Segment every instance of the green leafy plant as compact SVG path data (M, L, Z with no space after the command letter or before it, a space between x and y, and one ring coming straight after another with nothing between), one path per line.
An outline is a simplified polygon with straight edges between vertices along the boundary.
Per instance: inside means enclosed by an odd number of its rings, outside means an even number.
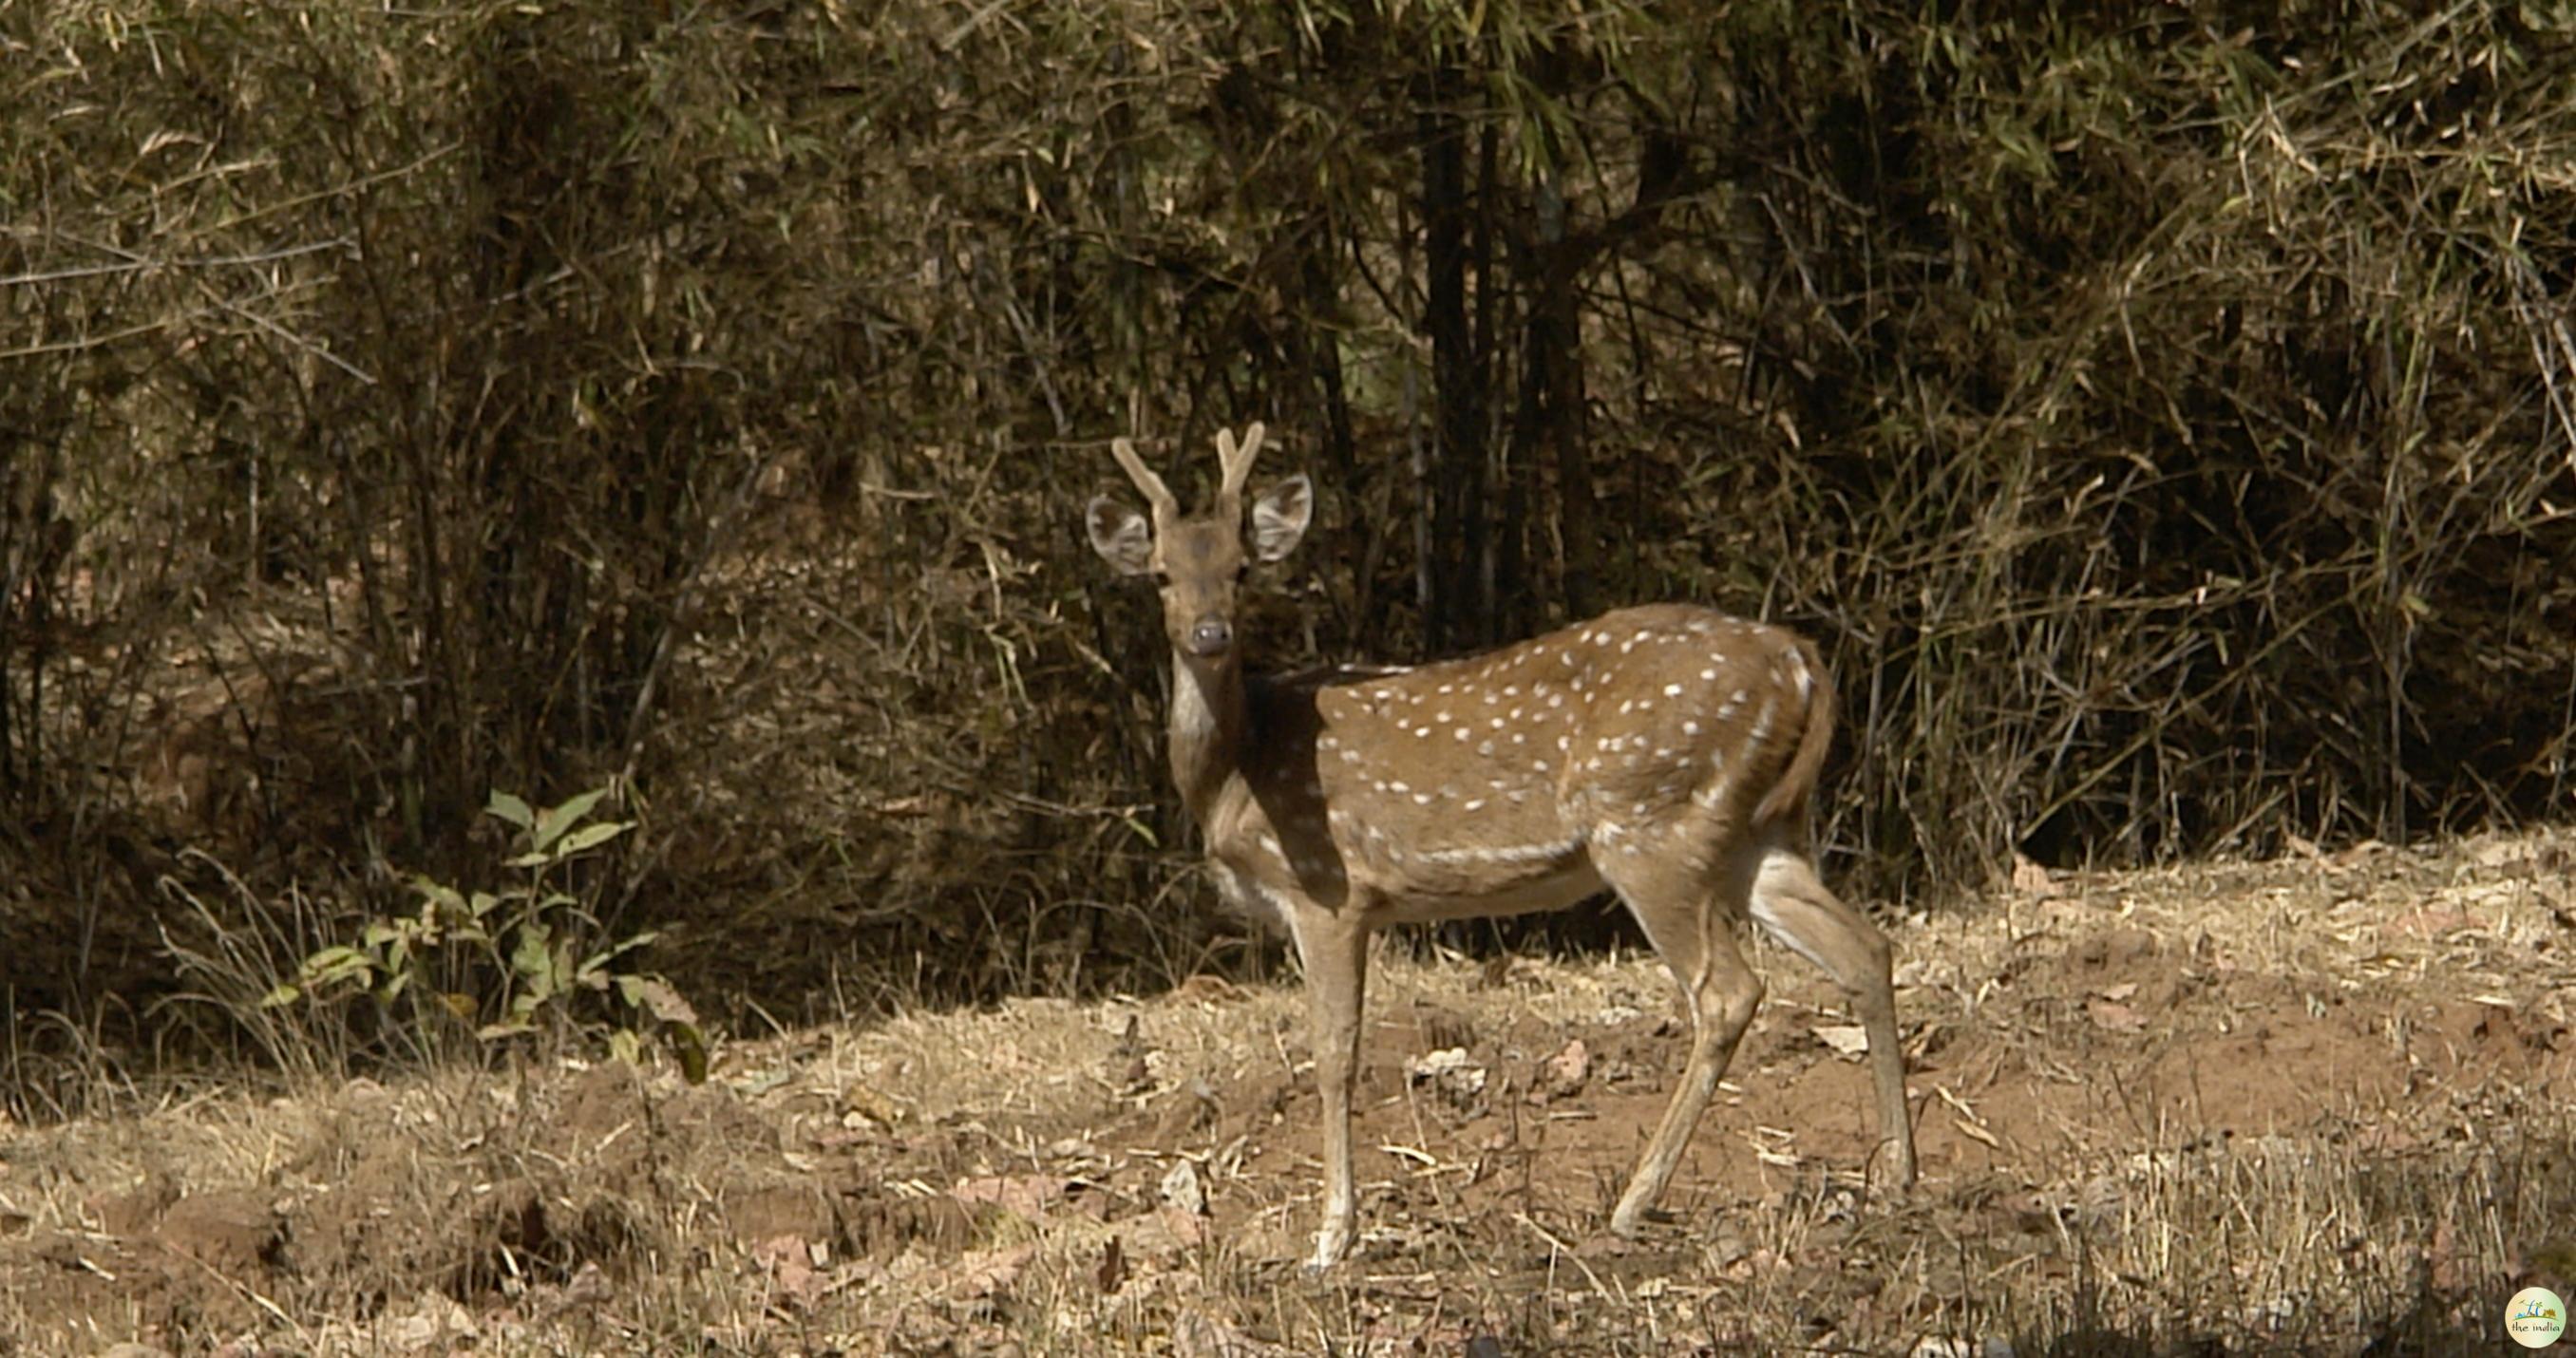
M420 902L415 913L369 921L353 943L325 947L304 958L294 978L275 987L261 1001L268 1008L369 994L388 1009L419 1005L421 992L435 989L435 1005L466 1023L497 1011L473 1030L481 1041L498 1041L533 1033L550 1020L581 1028L597 1026L576 1008L585 995L609 999L619 1018L604 1035L611 1053L630 1062L640 1057L646 1036L657 1033L668 1042L691 1083L705 1079L707 1056L704 1036L693 1008L662 976L618 965L658 937L652 930L593 945L595 918L580 898L561 887L565 866L633 829L633 822L590 818L606 790L597 788L540 810L508 792L493 792L485 812L517 828L523 847L503 862L525 876L499 891L465 890L420 875L412 880ZM444 962L445 990L432 979L432 961Z

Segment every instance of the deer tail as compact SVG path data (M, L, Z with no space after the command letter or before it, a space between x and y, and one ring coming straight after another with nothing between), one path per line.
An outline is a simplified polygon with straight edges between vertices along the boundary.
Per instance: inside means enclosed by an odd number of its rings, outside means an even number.
M1835 696L1831 681L1813 644L1803 637L1794 638L1789 660L1791 682L1805 691L1804 723L1797 747L1780 777L1758 803L1753 814L1754 825L1769 825L1786 818L1803 820L1831 746L1836 719Z

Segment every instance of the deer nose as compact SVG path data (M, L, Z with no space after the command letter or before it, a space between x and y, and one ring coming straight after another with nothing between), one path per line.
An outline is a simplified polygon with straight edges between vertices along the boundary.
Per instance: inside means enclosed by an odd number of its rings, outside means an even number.
M1225 619L1212 617L1199 620L1188 632L1188 646L1192 654L1203 657L1216 657L1229 649L1231 642L1231 627Z

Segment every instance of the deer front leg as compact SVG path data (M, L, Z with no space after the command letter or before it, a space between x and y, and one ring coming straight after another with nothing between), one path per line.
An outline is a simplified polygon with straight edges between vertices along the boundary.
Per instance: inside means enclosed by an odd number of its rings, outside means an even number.
M1365 989L1369 931L1353 919L1319 906L1300 904L1290 915L1309 994L1312 1042L1323 1117L1324 1208L1310 1269L1322 1270L1344 1257L1355 1232L1356 1200L1351 1132L1351 1109Z

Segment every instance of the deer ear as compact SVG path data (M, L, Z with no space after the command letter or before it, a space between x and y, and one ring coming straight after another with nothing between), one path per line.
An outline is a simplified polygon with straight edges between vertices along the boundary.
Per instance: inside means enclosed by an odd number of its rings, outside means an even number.
M1150 526L1144 515L1108 496L1095 496L1088 504L1084 517L1092 548L1122 575L1140 575L1151 570L1152 543Z
M1285 557L1300 540L1311 522L1313 507L1311 487L1308 477L1302 473L1288 478L1266 490L1252 505L1253 540L1257 559L1264 562L1275 562Z

